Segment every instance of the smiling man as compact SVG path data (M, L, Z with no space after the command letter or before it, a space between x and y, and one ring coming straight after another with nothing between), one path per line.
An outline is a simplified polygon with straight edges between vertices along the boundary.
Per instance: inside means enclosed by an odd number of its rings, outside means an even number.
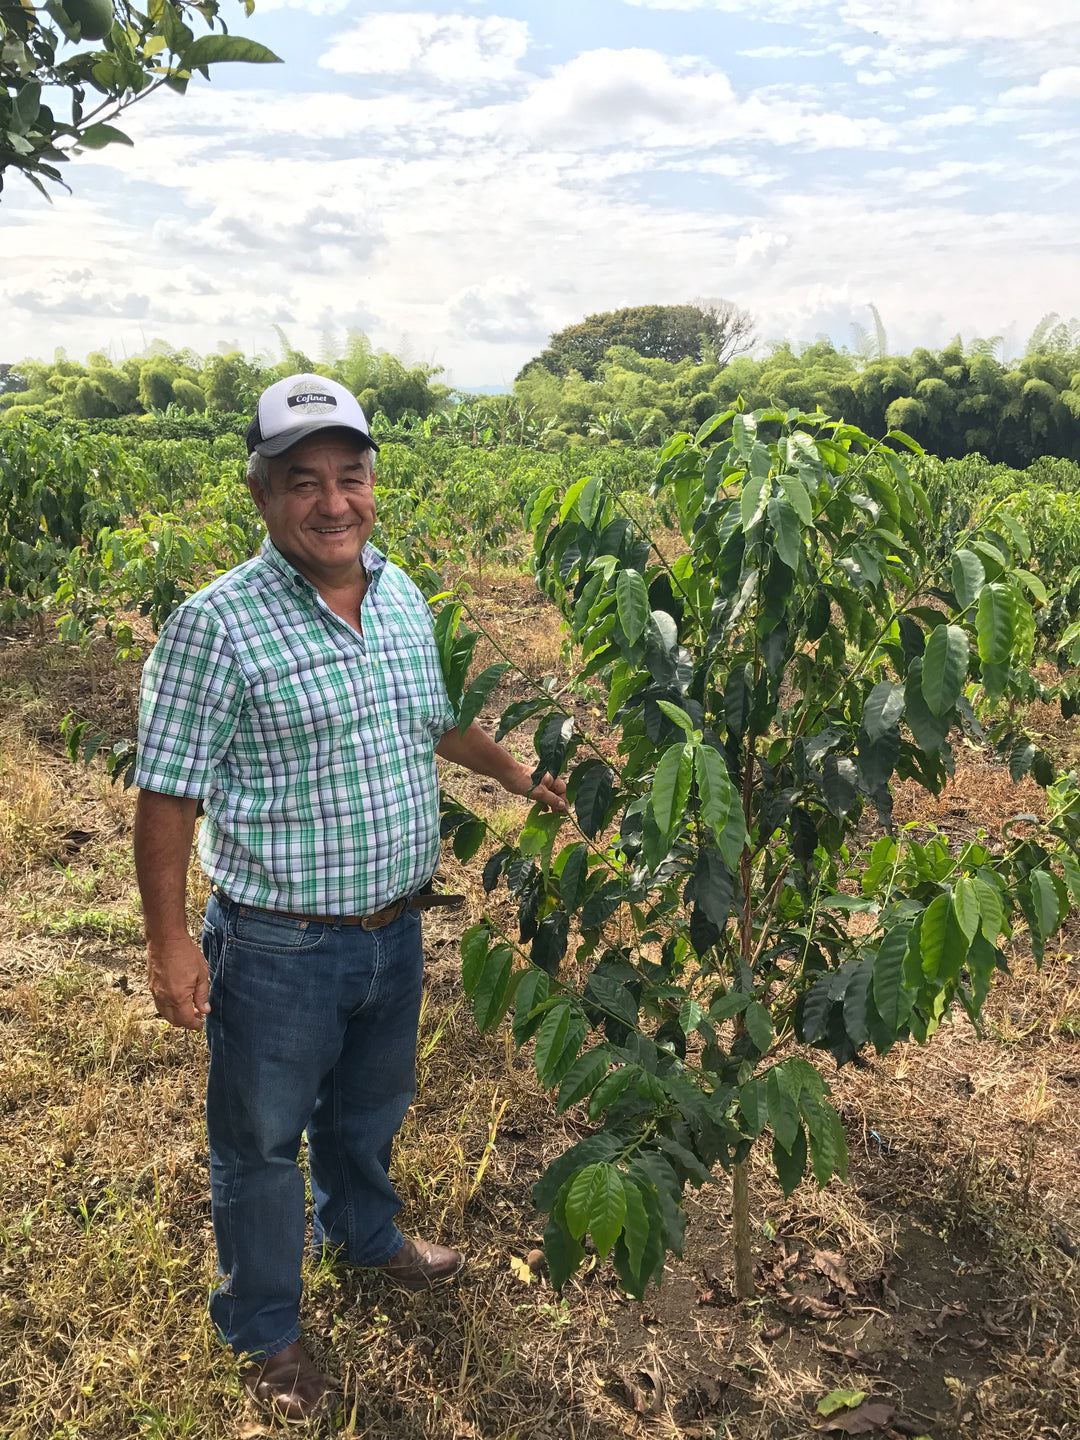
M264 392L248 435L248 487L268 529L261 553L191 596L170 618L144 670L141 692L135 856L145 915L149 983L160 1015L176 1026L206 1030L210 1053L207 1106L213 1222L221 1279L210 1300L211 1316L225 1341L250 1360L244 1379L255 1399L288 1420L302 1420L325 1408L334 1389L300 1342L301 1266L305 1234L305 1190L297 1153L306 1130L314 1207L313 1242L416 1289L450 1278L463 1262L455 1250L402 1236L393 1219L401 1206L388 1177L391 1145L414 1094L416 1035L422 984L421 910L440 901L429 889L440 851L436 752L552 809L565 810L564 784L546 775L541 782L475 724L459 735L446 697L428 607L408 578L369 543L375 519L373 442L362 408L344 387L313 374L285 378ZM199 802L205 808L198 853L213 886L199 948L186 930L186 875Z

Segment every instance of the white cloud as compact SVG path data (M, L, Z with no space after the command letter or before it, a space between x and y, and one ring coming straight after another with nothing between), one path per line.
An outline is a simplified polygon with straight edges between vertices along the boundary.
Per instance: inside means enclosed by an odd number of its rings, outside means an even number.
M551 328L540 315L532 286L515 277L496 277L483 283L466 286L450 299L447 308L451 331L460 331L469 339L501 344L526 341L539 344L545 340Z
M739 236L735 246L734 261L737 268L764 268L777 259L791 244L790 236L785 233L778 233L755 225L746 233Z
M507 115L535 144L576 146L635 145L654 150L672 147L708 149L725 141L758 139L784 145L847 148L888 144L893 131L876 119L852 117L773 94L738 96L725 73L695 57L674 58L646 49L598 49L581 54L535 85L529 97Z
M339 73L391 76L414 75L452 85L504 82L514 79L529 43L529 28L526 22L499 16L477 17L420 12L368 14L351 30L340 35L318 63Z
M349 6L351 0L258 0L258 10L260 17L264 12L281 9L300 9L315 17L338 14Z
M1003 93L1000 98L1001 103L1012 105L1049 102L1057 100L1080 98L1080 65L1055 67L1045 72L1034 86L1015 87Z

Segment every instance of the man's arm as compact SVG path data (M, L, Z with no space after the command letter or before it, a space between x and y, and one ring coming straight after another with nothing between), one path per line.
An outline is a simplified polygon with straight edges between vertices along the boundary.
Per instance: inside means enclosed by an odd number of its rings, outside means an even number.
M209 979L205 958L188 933L186 917L186 882L198 805L196 800L143 789L138 796L134 838L136 872L143 903L147 951L148 980L158 1014L177 1027L200 1029L210 1008L208 1001Z
M462 736L456 727L444 733L436 747L436 753L441 757L481 775L495 779L510 793L525 796L548 809L566 813L568 808L565 798L566 782L562 779L554 779L547 772L535 786L530 768L516 760L505 747L497 743L474 722Z

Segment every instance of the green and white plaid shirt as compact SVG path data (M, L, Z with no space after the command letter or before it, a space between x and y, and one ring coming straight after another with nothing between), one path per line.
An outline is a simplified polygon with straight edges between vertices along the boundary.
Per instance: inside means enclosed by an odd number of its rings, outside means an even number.
M288 563L267 538L259 556L235 568L187 599L167 621L142 674L136 782L143 788L205 802L198 852L205 872L235 901L273 910L329 915L367 915L426 884L439 858L439 810L434 745L453 726L427 604L404 573L368 544L362 556L369 583L362 609L363 636L330 611L314 587Z

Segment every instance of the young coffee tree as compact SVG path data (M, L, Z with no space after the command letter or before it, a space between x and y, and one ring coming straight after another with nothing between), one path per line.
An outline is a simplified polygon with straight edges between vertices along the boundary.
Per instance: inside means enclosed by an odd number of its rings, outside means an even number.
M535 1072L563 1110L583 1104L596 1129L549 1166L535 1188L553 1284L560 1287L583 1260L585 1232L637 1297L684 1241L683 1188L708 1183L718 1166L733 1173L737 1288L752 1292L746 1159L754 1143L766 1143L785 1194L810 1170L819 1186L845 1172L848 1148L823 1069L850 1061L868 1044L884 1055L899 1040L927 1041L957 1001L975 1022L1016 923L1026 924L1036 956L1080 893L1075 785L1069 779L1050 789L1050 823L1024 816L1023 835L950 847L943 836L894 825L892 784L907 779L937 794L953 769L953 736L971 732L1029 669L1036 627L1027 594L1042 589L1018 562L1028 552L1021 522L1001 507L932 564L926 550L935 519L900 455L911 442L894 432L883 443L820 415L727 412L662 451L654 492L682 530L682 553L657 550L596 478L538 493L529 508L538 581L566 617L586 675L605 686L618 763L541 687L502 714L499 736L537 715L537 772L566 773L572 816L532 812L515 845L502 845L483 869L486 890L505 884L519 907L512 935L485 919L462 939L464 984L481 1028L495 1027L512 1007L514 1042L534 1041ZM459 601L443 607L436 626L449 688L466 726L509 666L495 664L462 693L476 635ZM477 853L486 825L448 801L443 823L462 859Z

